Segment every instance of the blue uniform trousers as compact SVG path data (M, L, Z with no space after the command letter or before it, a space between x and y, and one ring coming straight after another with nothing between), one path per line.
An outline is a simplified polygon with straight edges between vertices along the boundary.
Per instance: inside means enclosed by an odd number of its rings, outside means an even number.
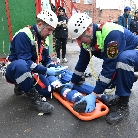
M136 50L128 50L124 51L118 56L116 68L117 68L116 73L115 81L116 85L116 94L119 96L130 96L132 87L133 86L134 78L134 71L138 71L138 51Z
M15 84L18 84L21 90L25 92L27 92L33 88L34 86L34 84L36 84L35 87L38 92L43 95L49 95L51 92L51 88L50 84L45 75L39 74L39 78L41 81L46 87L42 89L42 87L37 83L36 82L32 76L31 71L27 64L25 60L19 59L17 60L16 60L10 63L7 67L5 76L8 82Z

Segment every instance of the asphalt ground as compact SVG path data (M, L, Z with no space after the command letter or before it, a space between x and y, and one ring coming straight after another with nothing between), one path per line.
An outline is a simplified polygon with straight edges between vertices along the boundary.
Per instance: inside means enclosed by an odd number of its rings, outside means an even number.
M83 121L79 119L75 116L57 100L53 97L54 98L47 97L47 101L54 105L54 111L50 114L44 114L43 116L39 116L37 112L31 108L29 99L25 96L16 96L13 91L14 87L12 84L8 84L0 75L0 134L0 138L138 138L138 100L138 93L137 95L138 87L138 82L135 82L132 89L132 93L130 98L129 107L130 112L128 117L123 120L119 123L115 125L108 124L105 120L106 116L101 117L90 121ZM67 47L67 55L68 63L61 64L64 66L68 65L69 70L73 71L78 59L79 52L79 48L75 42L68 42ZM99 74L102 68L102 61L95 57L93 57L92 60L93 67L97 75ZM92 75L92 77L86 78L86 82L91 83L89 84L95 85L95 79ZM91 73L90 65L86 70L87 73Z

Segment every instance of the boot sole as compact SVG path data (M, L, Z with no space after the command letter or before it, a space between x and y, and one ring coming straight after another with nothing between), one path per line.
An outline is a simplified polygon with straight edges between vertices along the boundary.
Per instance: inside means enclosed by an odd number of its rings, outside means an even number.
M123 120L124 119L120 119L117 121L111 121L107 119L106 118L106 122L110 124L116 124Z
M86 109L87 104L84 100L84 102L76 103L74 104L73 109L75 111L79 113L84 113Z

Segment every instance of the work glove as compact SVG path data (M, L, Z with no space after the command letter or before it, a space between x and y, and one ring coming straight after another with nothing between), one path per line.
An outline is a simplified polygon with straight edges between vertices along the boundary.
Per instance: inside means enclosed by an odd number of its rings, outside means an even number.
M51 68L47 68L46 74L50 76L57 76L61 74L63 71L64 73L65 68L63 67L54 68L56 67L49 67Z
M85 112L86 113L92 112L95 108L96 102L96 96L92 94L88 94L90 95L85 96L78 102L76 104L83 102L86 102L87 104Z

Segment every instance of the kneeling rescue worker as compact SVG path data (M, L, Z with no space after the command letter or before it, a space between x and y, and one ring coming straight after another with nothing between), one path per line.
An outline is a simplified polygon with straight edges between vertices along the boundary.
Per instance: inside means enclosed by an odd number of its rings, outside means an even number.
M57 75L62 71L62 67L60 68L52 61L49 55L49 51L48 46L45 46L45 40L47 36L51 35L54 29L56 28L58 21L56 14L51 10L45 9L47 10L42 10L37 16L37 23L31 27L32 26L28 26L24 28L19 30L14 36L12 40L10 50L11 52L8 57L9 64L7 67L5 76L8 82L15 84L15 88L14 91L16 95L20 95L19 91L20 92L24 91L23 92L30 98L32 105L33 108L40 112L47 113L51 112L54 108L53 105L52 105L47 102L46 102L45 98L42 98L42 95L45 96L49 95L51 92L51 87L49 82L46 78L46 75L52 76L56 76ZM40 62L41 64L38 63Z

